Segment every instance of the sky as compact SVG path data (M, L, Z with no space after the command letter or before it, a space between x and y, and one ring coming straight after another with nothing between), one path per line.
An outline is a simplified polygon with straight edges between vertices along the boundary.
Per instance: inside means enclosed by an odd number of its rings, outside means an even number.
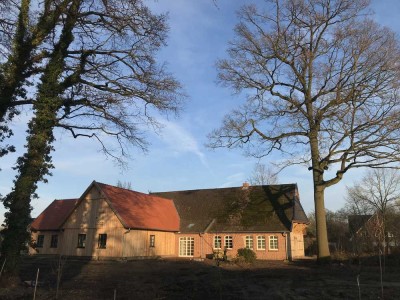
M223 149L211 150L205 146L208 133L220 126L224 116L245 100L243 96L233 95L231 90L220 86L216 83L217 73L215 66L217 60L226 57L227 42L234 37L233 29L237 21L236 11L245 3L261 3L261 0L246 1L224 0L160 0L146 2L155 13L168 13L170 30L166 47L161 50L158 56L159 60L166 62L169 70L181 83L187 96L183 110L178 117L162 117L158 120L165 125L161 133L147 132L147 140L151 143L146 154L137 149L132 151L127 168L122 169L112 161L99 152L99 145L91 140L75 140L65 133L57 131L53 161L55 168L47 184L40 183L37 192L39 198L32 200L32 217L35 217L55 199L79 198L93 180L107 184L116 185L118 181L130 183L133 190L144 192L156 192L241 186L249 178L256 163L268 164L280 159L279 153L259 160L251 157L247 157L238 149ZM17 146L17 152L0 159L0 194L5 195L10 191L16 173L13 169L17 157L23 153L26 135L26 124L30 117L29 111L24 111L12 124L15 134L11 142ZM292 166L279 173L279 183L298 183L301 202L307 214L314 210L312 178L306 166ZM375 13L373 17L379 23L389 27L400 35L400 2L396 0L373 0L371 6ZM340 183L326 190L325 199L326 208L335 211L343 207L345 202L346 186L350 186L363 175L362 169L348 172ZM0 223L6 210L0 205Z

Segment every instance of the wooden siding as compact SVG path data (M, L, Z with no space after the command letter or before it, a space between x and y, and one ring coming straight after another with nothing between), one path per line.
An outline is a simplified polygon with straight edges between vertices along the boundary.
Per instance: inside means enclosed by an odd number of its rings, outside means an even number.
M175 234L171 232L150 231L144 230L129 230L124 233L123 244L124 242L124 250L123 257L148 256L175 256ZM155 247L150 247L150 235L155 235Z
M43 247L37 248L35 248L29 247L28 252L29 250L29 254L50 254L54 255L59 253L60 247L61 247L62 233L57 231L35 231L37 232L32 232L32 240L35 244L36 243L38 235L43 235L44 237ZM51 248L51 241L52 235L58 235L58 244L56 248Z
M104 198L102 198L97 188L93 187L69 217L63 226L64 233L62 254L75 256L118 257L122 257L122 239L125 230L121 223ZM107 243L106 248L102 249L98 248L98 240L99 234L107 234ZM84 248L78 248L78 234L86 234L86 244Z
M291 257L294 258L304 257L305 256L304 247L304 236L307 225L298 223L293 223L291 235L290 233L291 255Z
M64 255L76 256L107 257L175 256L175 238L174 233L146 230L129 230L123 227L117 216L99 192L94 186L85 197L67 220L63 226L63 245L61 253ZM98 240L100 234L107 234L106 248L98 248ZM78 248L78 234L86 234L86 242L84 248ZM155 235L155 247L150 247L150 235Z

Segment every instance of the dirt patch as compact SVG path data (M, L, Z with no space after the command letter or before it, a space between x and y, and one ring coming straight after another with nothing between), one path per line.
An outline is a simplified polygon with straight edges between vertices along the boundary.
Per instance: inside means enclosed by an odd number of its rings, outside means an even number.
M359 291L362 299L381 299L380 266L365 266L336 263L325 266L319 266L312 260L291 262L271 261L258 261L253 265L228 263L221 263L218 267L215 261L207 260L201 262L190 260L167 259L153 260L117 261L86 261L69 259L64 262L58 299L113 299L116 292L116 299L297 299L359 299ZM58 260L49 258L30 257L25 259L20 274L21 280L27 282L34 280L38 268L41 269L36 299L55 299ZM398 299L400 292L400 271L398 266L387 266L383 278L383 291L385 299ZM33 288L21 282L18 286L0 288L0 299L32 299Z

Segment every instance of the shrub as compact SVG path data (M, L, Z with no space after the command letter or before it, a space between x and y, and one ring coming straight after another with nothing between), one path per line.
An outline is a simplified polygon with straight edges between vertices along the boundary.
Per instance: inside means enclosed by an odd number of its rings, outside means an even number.
M256 254L253 250L246 248L242 248L238 249L237 257L241 260L243 259L243 260L248 263L252 263L257 259Z

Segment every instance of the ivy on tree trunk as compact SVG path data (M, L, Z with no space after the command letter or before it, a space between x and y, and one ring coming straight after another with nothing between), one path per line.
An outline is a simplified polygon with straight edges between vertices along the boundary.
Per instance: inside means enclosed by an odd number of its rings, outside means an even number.
M59 79L63 71L68 47L73 41L72 30L77 19L77 15L81 1L76 0L71 3L59 42L55 47L53 53L41 79L41 83L38 90L38 95L34 105L35 116L29 124L27 143L27 150L24 156L20 157L17 164L18 174L14 183L14 188L12 192L7 195L3 201L5 207L9 209L6 215L5 221L4 240L2 244L2 252L7 260L6 270L11 273L17 273L20 256L20 252L26 248L26 243L29 239L28 227L31 221L30 213L31 211L31 196L35 194L38 181L44 180L44 176L49 174L49 170L53 167L51 161L52 142L54 141L53 130L57 123L57 112L62 107L62 102L59 97L63 90L60 84Z

